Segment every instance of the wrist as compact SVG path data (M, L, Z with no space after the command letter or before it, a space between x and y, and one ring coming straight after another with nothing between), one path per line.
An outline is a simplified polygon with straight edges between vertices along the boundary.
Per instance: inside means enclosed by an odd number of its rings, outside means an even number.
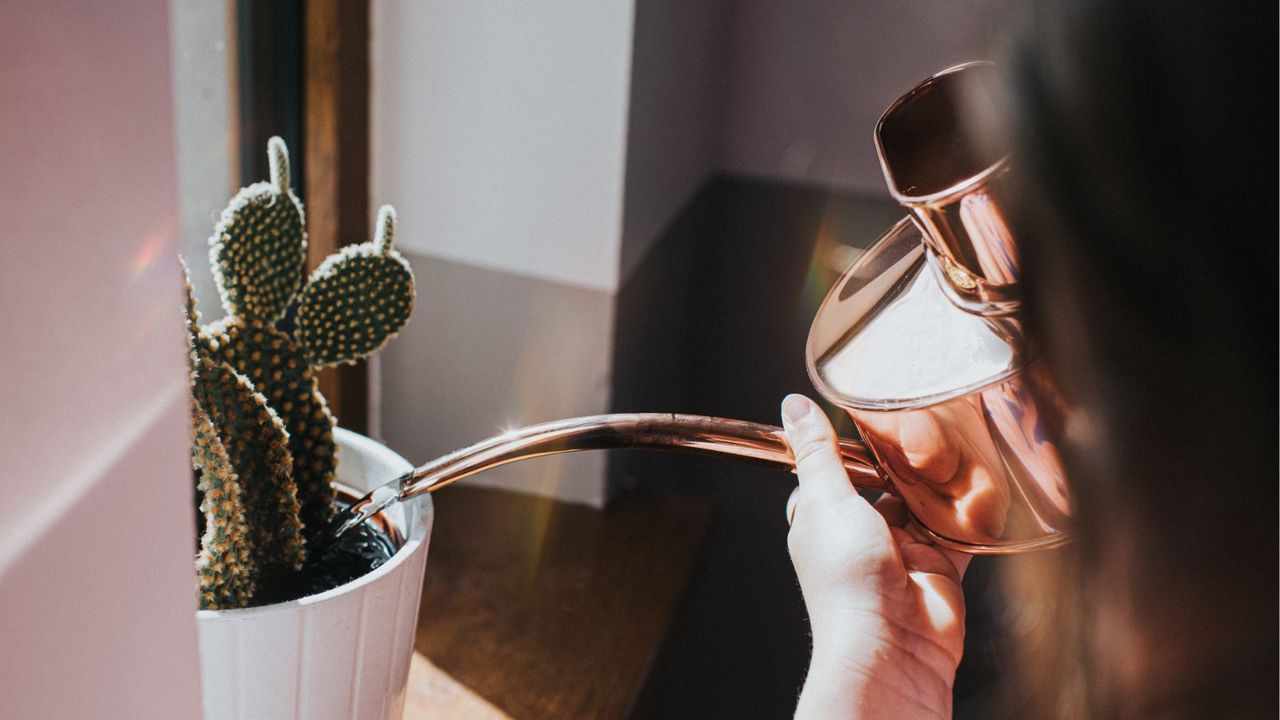
M798 701L795 717L799 720L842 717L863 720L884 720L908 717L926 720L950 720L952 706L951 683L938 683L935 678L914 676L909 669L901 668L873 673L851 668L843 662L816 661L811 666Z
M821 659L815 656L810 665L797 705L795 717L799 720L835 717L858 718L869 717L862 711L870 706L869 700L872 678L864 672L850 670L844 660Z
M853 717L862 719L911 717L916 718L950 718L955 665L947 662L939 664L933 648L918 648L915 638L903 637L883 627L875 631L845 633L840 639L828 634L828 642L815 644L809 669L797 708L797 717Z

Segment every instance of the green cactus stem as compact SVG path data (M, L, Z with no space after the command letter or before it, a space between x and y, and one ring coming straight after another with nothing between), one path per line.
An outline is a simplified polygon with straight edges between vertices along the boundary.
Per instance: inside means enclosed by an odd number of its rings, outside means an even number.
M331 485L336 471L336 449L333 438L334 419L318 389L318 379L293 337L269 325L249 325L241 318L230 318L207 329L213 343L212 354L224 361L248 378L283 422L288 434L289 451L293 458L293 474L303 525L310 528L323 527L331 515L333 494Z
M226 609L247 607L252 599L255 589L255 568L248 525L244 515L239 479L208 415L197 403L193 417L193 464L199 475L197 487L201 498L200 508L205 518L205 531L201 539L196 564L199 579L200 607L204 609Z
M272 569L297 570L301 568L305 554L296 488L292 471L292 459L288 449L288 435L280 419L268 406L264 397L255 391L249 379L198 346L197 378L194 388L196 400L207 412L242 487L242 496L255 565L265 573Z
M247 379L210 353L216 343L201 329L188 274L186 313L189 335L189 362L194 411L192 461L197 474L197 490L206 525L196 562L202 608L243 608L252 602L260 575L270 569L297 570L305 560L287 434L279 420Z

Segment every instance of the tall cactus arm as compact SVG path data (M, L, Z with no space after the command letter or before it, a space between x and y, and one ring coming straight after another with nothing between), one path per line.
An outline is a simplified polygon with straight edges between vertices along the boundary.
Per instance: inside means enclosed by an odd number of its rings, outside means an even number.
M199 401L193 398L192 463L197 476L197 490L204 519L204 527L195 564L199 582L199 601L201 609L221 609L247 607L251 602L256 588L255 579L257 572L239 477L210 417ZM191 388L197 388L200 349L208 342L198 324L199 316L187 266L183 261L182 266L186 283L186 303L185 310L188 332L188 357Z
M299 290L305 274L306 233L301 203L289 188L289 166L286 146L280 138L272 137L268 144L272 180L254 184L240 190L223 212L210 241L210 258L215 280L227 313L254 323L270 324L281 318Z
M383 206L379 213L376 236L373 242L350 246L325 260L311 276L300 297L297 315L298 338L310 363L315 367L354 362L374 352L397 334L407 322L415 300L414 277L408 263L392 246L395 227L395 211L389 206Z
M194 290L191 280L189 267L180 256L179 260L183 273L185 285L185 316L187 332L189 381L189 385L194 388L197 380L196 373L197 363L197 347L202 344L203 332L199 324L201 315L196 306Z
M189 334L194 335L199 326L200 314L196 307L194 289L191 280L191 276L189 267L181 255L178 260L183 273L185 289L185 317Z
M337 468L333 435L334 420L319 390L316 376L293 337L271 326L253 327L236 318L231 318L205 329L211 341L210 353L247 377L279 416L288 432L288 447L293 460L293 475L303 524L308 528L323 528L331 517L333 499L332 482Z
M275 568L290 570L300 569L306 557L295 484L292 475L292 459L288 449L288 436L280 419L267 405L264 397L255 391L249 379L205 350L198 349L197 379L194 388L196 400L207 412L241 482L245 510L256 565L266 573Z
M193 440L192 463L199 476L197 485L201 498L200 508L205 518L205 528L196 562L199 585L200 607L204 609L224 609L247 607L252 600L255 589L255 571L248 526L242 503L242 490L230 459L207 413L199 404L195 402L193 420Z

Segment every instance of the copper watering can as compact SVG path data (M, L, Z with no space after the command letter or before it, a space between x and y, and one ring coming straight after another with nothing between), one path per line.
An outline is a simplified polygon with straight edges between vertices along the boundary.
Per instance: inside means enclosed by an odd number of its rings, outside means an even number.
M1071 506L1057 452L1045 434L1045 407L1036 399L1053 396L1043 371L1027 358L1016 312L1019 301L1018 251L1002 216L1001 195L1007 159L984 154L960 133L959 106L967 84L988 71L987 63L972 63L951 68L928 79L894 102L879 120L874 137L890 191L911 213L888 231L841 276L815 316L807 342L806 363L812 381L823 397L849 412L863 440L840 440L840 450L851 481L858 487L900 495L920 527L942 546L975 554L1003 554L1057 546L1067 541ZM635 448L680 450L730 456L792 468L793 460L781 427L688 414L603 414L557 421L514 430L430 462L373 491L338 516L335 526L339 534L400 500L440 489L483 470L523 459L579 450Z

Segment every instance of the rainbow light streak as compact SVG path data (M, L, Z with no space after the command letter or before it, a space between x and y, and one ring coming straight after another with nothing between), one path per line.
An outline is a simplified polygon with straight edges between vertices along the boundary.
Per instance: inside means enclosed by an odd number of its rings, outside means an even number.
M152 267L158 257L171 252L179 224L179 213L175 211L165 217L144 234L141 242L129 263L130 276L132 280L136 281Z
M515 398L514 423L508 418L508 427L519 427L531 421L561 417L572 410L542 379L558 377L544 345L540 346L536 339L545 339L537 327L529 326L522 342L512 382L510 397ZM546 538L553 502L548 498L533 504L530 516L524 519L522 550L527 564L528 580L536 577ZM539 459L526 470L539 472L535 486L540 494L555 496L563 477L564 457L558 456Z
M861 255L862 251L840 241L834 228L834 212L828 207L814 239L800 299L797 305L797 321L806 324L811 323L826 296L840 276ZM854 434L855 429L848 414L841 411L836 413L833 422L836 432L842 436ZM830 403L810 392L805 392L830 408Z
M551 517L555 504L551 497L538 496L533 505L522 534L523 540L521 548L526 564L526 580L531 582L536 578L545 545ZM542 472L547 482L540 482L539 485L554 484L559 478L558 463L553 465L544 461L543 464L547 466Z
M806 271L801 300L797 308L801 321L807 324L811 321L835 281L844 270L860 255L861 251L840 241L834 228L834 213L829 207L825 212L812 246L809 264Z

